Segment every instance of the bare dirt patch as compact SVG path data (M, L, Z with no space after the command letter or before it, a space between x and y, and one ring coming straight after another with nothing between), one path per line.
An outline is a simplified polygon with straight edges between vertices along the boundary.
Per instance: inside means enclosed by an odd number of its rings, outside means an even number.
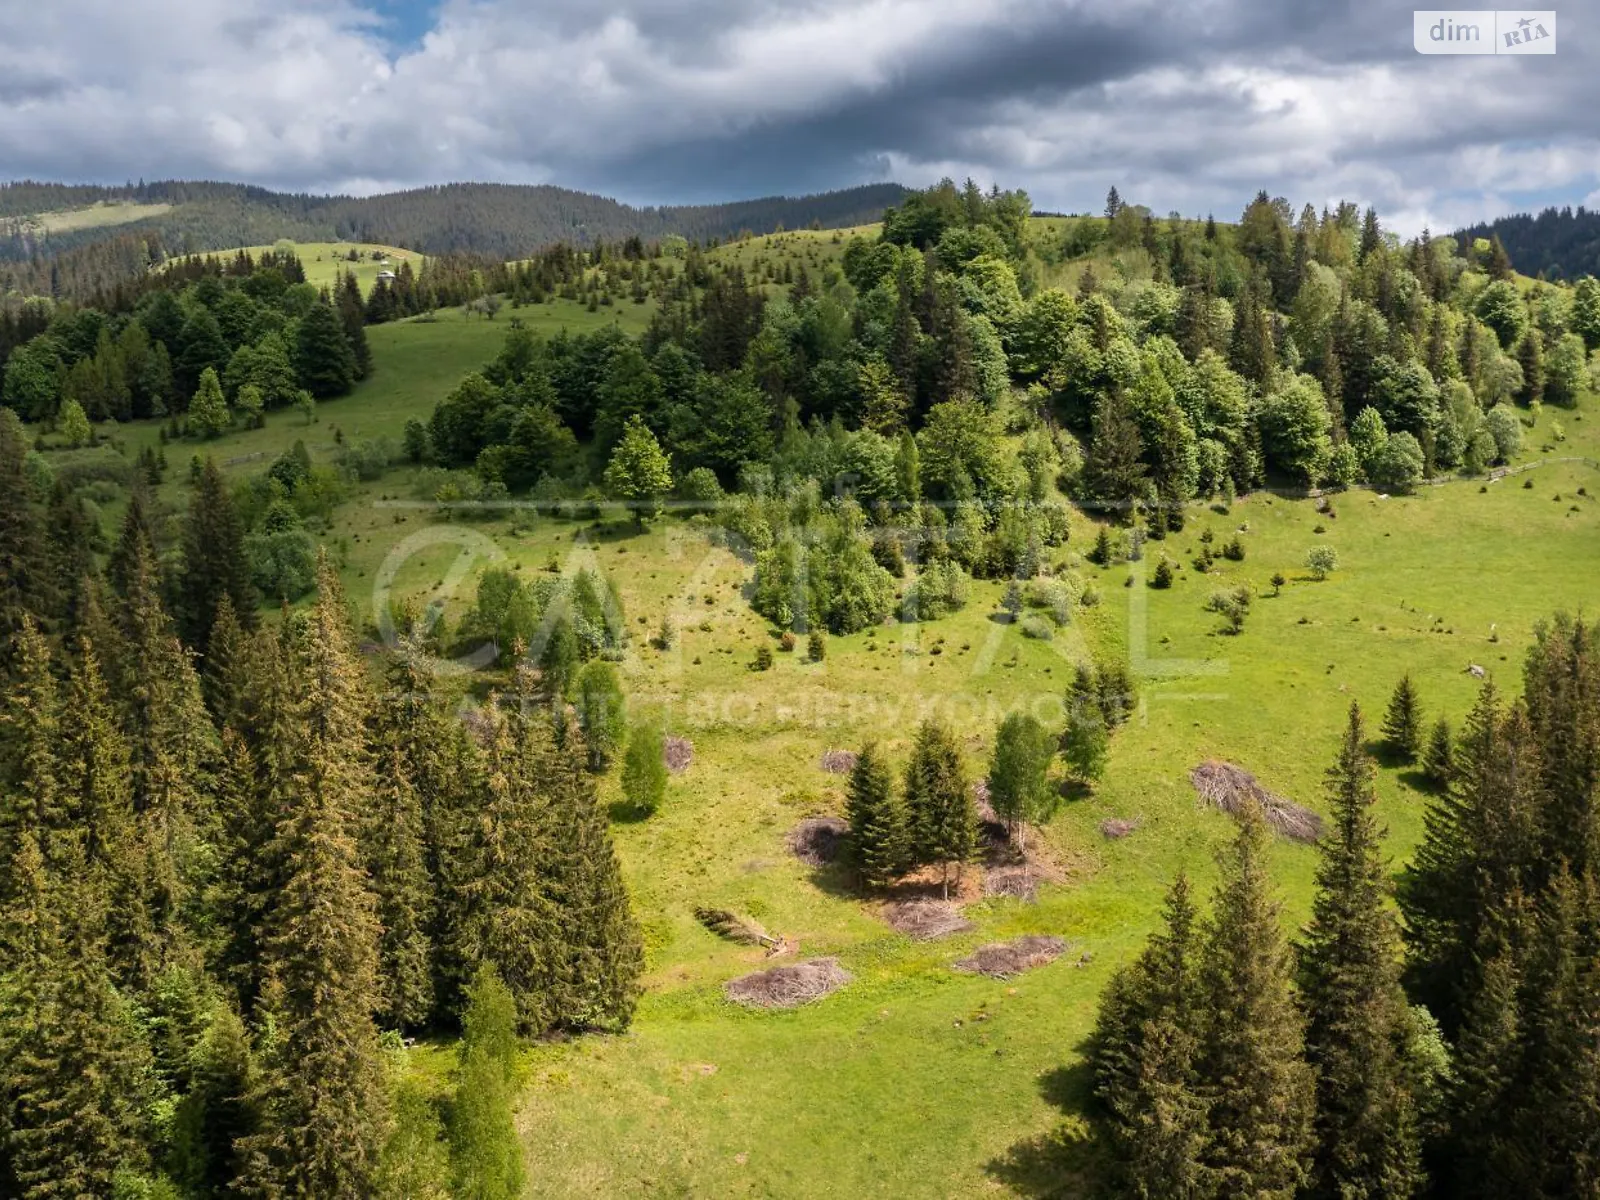
M1063 938L1047 935L1026 935L1007 942L987 944L978 948L971 956L957 961L954 965L956 970L1004 979L1052 962L1065 951L1067 944Z
M916 941L931 941L973 929L974 925L963 917L955 904L935 899L921 898L890 902L884 906L883 915L890 926Z
M1322 818L1310 810L1268 790L1248 771L1234 764L1211 759L1192 769L1191 780L1201 800L1237 818L1250 806L1259 806L1269 826L1285 837L1304 843L1316 842L1322 831Z
M734 1002L761 1008L790 1008L819 999L848 983L853 977L841 967L836 958L825 957L756 972L730 981L725 985L725 996Z
M839 857L849 826L843 819L831 816L819 816L801 821L788 835L786 841L789 850L796 858L810 866L819 867L832 863Z

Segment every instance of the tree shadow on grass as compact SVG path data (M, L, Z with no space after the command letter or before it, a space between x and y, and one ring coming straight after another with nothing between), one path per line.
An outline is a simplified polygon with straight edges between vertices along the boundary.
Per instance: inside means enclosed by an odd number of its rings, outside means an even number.
M612 801L608 806L608 816L612 824L627 825L642 823L652 815L652 811L634 804L626 800Z
M1054 1128L1014 1144L1003 1155L984 1164L986 1174L1018 1196L1038 1198L1079 1198L1095 1194L1099 1167L1098 1150L1078 1119L1058 1123ZM1039 1082L1042 1097L1065 1115L1074 1117L1087 1109L1093 1088L1092 1069L1087 1061L1045 1072Z

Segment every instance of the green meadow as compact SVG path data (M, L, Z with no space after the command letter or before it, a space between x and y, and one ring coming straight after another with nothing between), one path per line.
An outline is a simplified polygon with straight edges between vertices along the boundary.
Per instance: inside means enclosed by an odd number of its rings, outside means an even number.
M1375 727L1394 682L1410 671L1428 716L1461 721L1475 694L1474 663L1511 690L1537 622L1559 608L1592 612L1600 603L1600 408L1589 395L1577 411L1546 409L1537 417L1517 472L1499 480L1453 479L1400 498L1357 489L1317 501L1254 493L1223 511L1195 503L1184 531L1147 543L1141 562L1100 568L1083 561L1097 527L1081 514L1051 562L1093 582L1098 598L1046 643L995 617L1003 585L979 581L965 610L944 620L831 638L824 664L780 652L770 673L749 669L756 647L776 637L743 596L751 568L689 521L665 516L642 533L626 522L562 520L527 514L470 522L414 500L409 467L353 489L330 533L361 626L394 597L438 600L453 623L471 606L477 573L494 561L528 574L595 565L620 589L633 635L622 671L633 703L694 743L693 759L654 818L633 821L619 802L614 833L647 942L647 990L629 1033L530 1047L519 1113L532 1196L947 1196L1058 1194L1079 1160L1086 1087L1080 1052L1102 985L1151 930L1163 890L1180 869L1207 883L1231 821L1198 805L1188 771L1210 757L1244 765L1268 787L1314 809L1347 707L1357 700ZM927 944L895 934L838 869L806 867L786 851L785 836L804 817L843 811L842 779L819 768L822 752L878 740L902 761L917 721L938 711L965 736L970 775L981 775L998 718L1021 705L1047 718L1085 654L1127 659L1140 682L1138 713L1114 738L1104 781L1066 799L1042 835L1064 878L1032 904L993 898L968 907L975 931ZM290 411L206 444L169 443L167 497L177 503L190 453L212 454L237 476L259 471L297 440L330 462L340 438L398 437L406 419L423 419L464 374L493 358L513 317L541 330L644 329L652 307L623 304L594 313L568 300L481 317L456 312L368 329L376 371L349 396L320 405L313 423ZM791 1012L750 1012L723 999L725 981L760 967L761 952L719 940L694 920L696 906L734 908L799 944L799 956L836 955L855 979L835 995ZM1070 946L1057 962L1008 981L956 973L950 964L981 943L1030 932L1061 934ZM1378 788L1390 855L1398 869L1420 838L1425 794L1410 776L1385 767ZM832 233L790 232L719 249L750 267L788 253L812 269L842 252ZM1290 927L1309 912L1314 850L1280 841L1273 862ZM1242 633L1230 636L1203 603L1213 590L1241 584L1256 594ZM1192 565L1205 530L1246 550L1203 575ZM449 1047L432 1043L412 1055L414 1069L443 1080ZM1324 543L1337 550L1338 569L1319 582L1304 567L1308 550ZM441 662L450 686L484 691L505 681ZM117 429L128 455L158 440L157 423ZM1145 578L1164 554L1178 569L1171 589L1152 589ZM1137 821L1132 835L1109 842L1098 829L1107 816ZM649 640L666 615L681 633L669 651ZM621 800L614 774L601 784L607 800Z

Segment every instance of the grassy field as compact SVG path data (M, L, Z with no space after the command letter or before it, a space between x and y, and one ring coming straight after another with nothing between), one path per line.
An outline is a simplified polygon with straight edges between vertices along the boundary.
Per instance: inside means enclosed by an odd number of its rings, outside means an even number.
M1492 483L1460 479L1399 499L1359 490L1335 496L1332 516L1305 501L1255 494L1222 513L1195 505L1185 532L1148 545L1144 563L1101 569L1081 561L1096 529L1080 516L1055 560L1094 581L1102 599L1046 644L992 618L1002 585L979 582L967 609L945 620L831 639L824 665L780 653L770 674L747 669L757 646L773 636L742 596L750 568L685 522L666 518L648 529L531 517L466 523L409 502L406 470L359 488L337 520L347 591L363 625L394 594L442 600L452 622L471 604L474 575L495 559L526 573L595 565L620 588L634 635L623 670L631 698L694 743L694 765L673 780L663 811L642 823L619 814L614 833L648 942L647 991L629 1034L531 1047L520 1115L533 1196L858 1196L1071 1195L1085 1085L1079 1053L1100 987L1151 929L1163 890L1180 867L1207 883L1231 822L1197 806L1187 772L1210 756L1243 764L1271 788L1315 808L1348 703L1359 699L1375 727L1394 681L1410 670L1429 715L1461 720L1475 695L1474 662L1513 690L1535 622L1559 608L1594 610L1600 602L1600 408L1591 396L1578 413L1546 409L1528 436L1527 471ZM1043 835L1066 877L1032 905L989 899L968 909L978 929L939 943L914 943L893 931L835 868L809 869L786 852L784 836L803 817L842 810L842 780L819 769L822 752L879 738L901 762L918 719L939 711L966 736L970 772L982 773L996 720L1017 705L1048 715L1086 652L1127 657L1140 678L1140 709L1114 740L1106 778L1088 797L1069 799ZM545 328L643 327L649 309L626 305L598 314L561 302L469 320L457 312L369 330L378 371L351 396L322 405L315 426L290 413L205 446L240 472L256 471L299 437L321 458L335 452L334 437L394 436L497 350L511 315ZM715 939L693 919L696 905L735 908L799 943L801 957L836 953L855 980L834 996L791 1013L751 1013L722 999L723 983L759 966L759 953ZM1025 932L1059 933L1071 946L1060 961L1006 983L957 973L949 965L976 944ZM1383 770L1379 805L1397 867L1418 843L1424 796L1402 772ZM1281 842L1272 857L1290 927L1309 912L1313 851ZM1242 635L1224 636L1202 602L1213 589L1242 582L1258 594ZM1201 578L1190 564L1208 527L1221 542L1238 533L1248 553ZM1340 566L1327 581L1312 582L1302 564L1319 543L1335 546ZM1182 567L1170 591L1150 590L1141 578L1164 551ZM647 637L669 613L682 633L672 651L652 649ZM1137 818L1137 832L1111 843L1097 831L1105 816ZM448 1047L417 1050L415 1069L442 1076ZM120 430L131 452L158 436L150 424ZM782 234L817 239L819 257L836 251L830 234ZM758 257L754 241L717 252ZM1266 581L1277 571L1290 580L1277 597ZM184 471L173 469L167 487L177 501ZM193 447L168 447L176 469Z
M173 207L169 204L105 203L74 209L46 213L24 220L46 234L62 233L94 228L112 227L163 215Z
M370 290L380 271L396 271L402 261L410 262L414 271L420 270L425 256L415 251L373 243L334 242L330 243L288 243L303 264L308 282L319 287L330 287L347 271L354 271L364 295ZM286 243L277 243L270 246L245 247L251 255L278 248ZM359 261L351 263L346 256L353 249L360 255ZM235 250L213 252L222 257L236 254ZM382 260L372 258L374 251L383 254Z

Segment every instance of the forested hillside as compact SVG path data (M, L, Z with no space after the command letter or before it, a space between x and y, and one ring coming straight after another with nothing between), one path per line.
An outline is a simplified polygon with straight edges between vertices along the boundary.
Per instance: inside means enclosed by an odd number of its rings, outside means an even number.
M155 236L166 253L179 254L271 243L283 238L299 241L353 240L396 245L430 254L467 251L503 258L525 257L558 241L584 245L636 236L652 241L673 233L697 241L814 225L838 227L872 222L905 191L896 184L872 185L799 198L772 197L714 205L635 208L604 197L556 187L462 183L361 198L278 193L244 185L177 181L102 188L24 182L0 186L0 260L25 261L120 235ZM95 204L171 204L170 211L115 227L47 233L29 218Z
M1600 272L1600 213L1580 207L1546 208L1536 216L1521 214L1504 217L1463 230L1457 236L1465 245L1480 239L1499 239L1522 273L1556 279L1575 279Z

